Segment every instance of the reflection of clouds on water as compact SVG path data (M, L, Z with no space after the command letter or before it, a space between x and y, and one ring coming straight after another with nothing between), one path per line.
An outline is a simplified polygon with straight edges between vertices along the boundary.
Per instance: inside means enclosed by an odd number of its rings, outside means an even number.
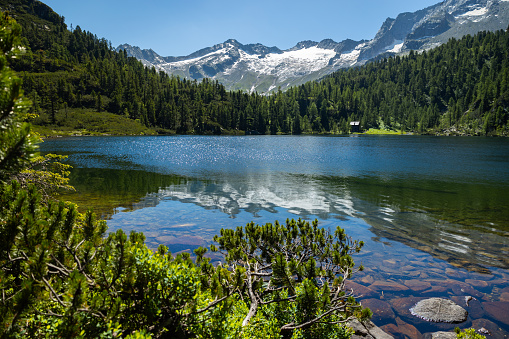
M451 242L448 244L447 243L448 241L444 239L443 240L444 242L439 243L438 246L448 251L456 252L460 254L466 254L470 251L469 250L468 246L458 244Z
M272 184L270 176L251 177L247 180L209 183L193 180L159 189L157 193L147 194L139 203L135 203L133 208L137 209L156 206L159 202L167 199L187 203L192 203L206 209L215 209L234 217L243 211L256 215L261 211L277 213L277 209L284 209L301 216L316 215L326 219L332 216L355 216L357 211L349 191L344 188L333 190L333 193L324 191L315 180L306 180L301 176L286 175L283 184L280 177L278 184Z
M440 242L438 244L439 247L461 254L472 254L472 250L470 247L472 244L472 240L465 236L461 236L456 234L450 233L444 231L440 231L438 237Z

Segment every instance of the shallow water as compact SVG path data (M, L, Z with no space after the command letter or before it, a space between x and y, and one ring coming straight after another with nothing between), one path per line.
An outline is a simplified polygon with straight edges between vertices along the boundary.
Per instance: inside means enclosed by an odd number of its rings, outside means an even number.
M179 136L175 137L91 137L49 140L42 144L42 151L69 155L69 162L75 167L70 178L78 193L63 196L85 207L91 207L108 219L109 228L143 231L151 248L163 242L174 253L208 245L221 228L232 228L252 221L263 223L294 218L318 219L322 227L342 226L352 238L364 240L367 246L355 260L368 268L354 277L353 289L363 295L362 301L375 312L374 322L399 338L416 337L433 330L472 327L489 329L495 338L509 335L509 293L509 143L508 139L400 136L322 137L296 136L216 137ZM420 298L439 296L452 299L469 310L469 321L458 325L433 324L424 322L409 314L408 310ZM476 297L466 307L465 296Z

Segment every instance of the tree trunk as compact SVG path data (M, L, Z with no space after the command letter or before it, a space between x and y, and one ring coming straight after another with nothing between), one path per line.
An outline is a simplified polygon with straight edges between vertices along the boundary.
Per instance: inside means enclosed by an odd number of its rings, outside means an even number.
M252 300L250 308L248 313L244 319L242 323L242 327L243 327L247 326L251 318L255 316L257 311L258 303L256 300Z
M248 267L248 269L246 273L247 277L247 281L248 293L250 300L250 308L248 313L244 319L242 323L242 327L243 327L247 326L251 318L255 316L257 311L258 305L258 301L255 294L253 290L253 283L252 278L253 278L250 271L250 267Z

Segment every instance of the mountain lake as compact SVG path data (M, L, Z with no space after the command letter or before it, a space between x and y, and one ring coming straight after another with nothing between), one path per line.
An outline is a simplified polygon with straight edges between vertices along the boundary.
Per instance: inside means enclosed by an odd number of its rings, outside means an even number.
M167 245L172 253L189 252L200 246L209 246L221 228L234 228L252 221L259 224L277 221L283 222L288 218L318 219L321 228L343 227L351 238L365 241L363 251L354 257L356 264L363 264L366 269L354 275L350 284L363 304L372 309L374 323L397 338L418 338L426 333L472 327L488 331L493 338L509 338L509 139L474 137L394 136L354 136L167 136L83 137L49 139L40 145L41 152L68 155L67 162L73 166L70 179L77 192L63 193L60 198L78 203L82 209L91 208L108 223L109 230L142 231L149 247L156 248L160 244ZM452 300L469 311L468 320L460 324L430 323L413 316L408 310L419 301L431 297L442 297ZM213 261L222 260L213 254Z

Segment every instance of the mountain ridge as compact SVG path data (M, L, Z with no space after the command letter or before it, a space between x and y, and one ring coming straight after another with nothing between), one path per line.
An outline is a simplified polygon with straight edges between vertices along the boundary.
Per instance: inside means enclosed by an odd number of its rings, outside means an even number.
M394 18L386 19L373 39L357 41L349 39L337 42L329 38L318 41L305 40L286 50L282 50L275 46L269 47L259 43L243 44L234 39L201 49L187 56L161 56L151 49L145 50L126 44L120 45L116 50L126 50L129 56L135 56L145 65L180 77L198 80L207 77L217 80L230 90L244 90L252 92L267 93L280 89L284 90L311 80L316 80L337 70L362 65L381 56L404 54L412 50L425 50L443 44L451 38L459 38L467 34L474 34L482 30L493 31L506 28L509 24L509 0L447 0L417 11L401 13Z

